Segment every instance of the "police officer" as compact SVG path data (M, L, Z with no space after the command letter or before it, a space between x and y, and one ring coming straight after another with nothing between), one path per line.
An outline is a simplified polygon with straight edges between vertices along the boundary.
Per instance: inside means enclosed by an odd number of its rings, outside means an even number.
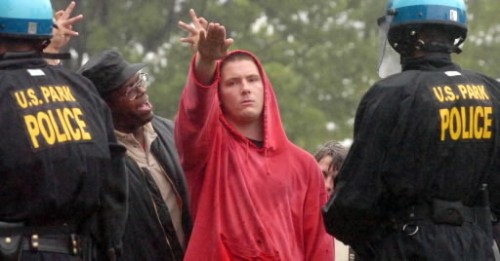
M339 174L334 194L324 208L324 221L329 233L353 247L358 257L365 260L494 260L494 252L492 246L490 204L493 214L499 215L500 206L500 124L500 86L497 81L481 74L463 69L451 61L451 53L460 53L459 45L465 40L467 32L466 6L463 0L391 0L387 5L386 14L379 21L380 25L388 29L387 39L390 45L400 56L402 72L387 77L374 84L364 96L357 110L354 129L354 140L345 162Z
M112 259L119 250L126 213L126 180L123 167L123 147L116 143L109 111L100 98L95 88L88 79L59 67L48 66L42 55L42 50L47 46L52 35L53 20L50 0L5 0L0 2L0 121L3 125L0 129L0 228L0 260L79 260L89 258L90 238L102 245Z

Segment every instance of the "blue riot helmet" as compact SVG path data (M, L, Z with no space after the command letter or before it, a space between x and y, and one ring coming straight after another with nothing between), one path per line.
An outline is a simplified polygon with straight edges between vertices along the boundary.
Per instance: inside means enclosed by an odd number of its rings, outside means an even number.
M22 38L33 39L49 39L52 37L53 21L53 10L50 0L2 0L0 3L0 37Z
M398 53L403 54L413 51L414 45L418 40L419 31L428 27L439 28L448 37L451 42L451 46L443 46L442 44L422 43L418 43L416 48L421 48L427 51L443 52L443 51L460 53L459 45L464 41L467 35L467 14L465 2L462 0L390 0L386 12L386 16L391 15L393 16L389 26L388 39L390 44Z
M437 52L460 53L460 45L465 40L467 33L467 15L466 6L464 0L389 0L387 4L384 16L378 19L378 24L381 31L381 36L382 44L379 68L384 66L384 61L387 51L386 45L387 41L393 49L403 57L410 56L415 50L420 49L429 52ZM419 37L419 32L430 29L439 32L435 35L441 35L441 38L445 37L446 41L438 41L424 42Z

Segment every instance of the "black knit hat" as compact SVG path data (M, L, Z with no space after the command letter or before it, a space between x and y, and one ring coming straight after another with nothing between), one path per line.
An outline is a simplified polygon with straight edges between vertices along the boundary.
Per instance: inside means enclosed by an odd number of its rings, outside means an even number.
M143 63L130 64L124 59L120 53L114 50L106 50L91 57L77 72L81 74L92 81L96 87L100 95L103 96L111 92L121 86L130 78L147 65Z

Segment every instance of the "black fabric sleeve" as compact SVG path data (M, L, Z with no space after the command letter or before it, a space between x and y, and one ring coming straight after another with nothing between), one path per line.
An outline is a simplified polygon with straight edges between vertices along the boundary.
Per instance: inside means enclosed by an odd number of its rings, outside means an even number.
M344 163L336 180L335 192L323 209L324 220L327 231L341 241L347 244L359 243L370 239L381 227L381 215L384 211L381 202L385 190L381 175L381 170L384 163L390 136L394 128L393 124L397 124L398 101L392 89L372 87L363 98L357 109L355 124L354 140Z
M99 219L102 227L104 246L109 256L114 254L120 255L122 247L122 239L128 214L128 181L125 170L125 164L124 157L126 150L124 146L118 144L115 136L111 119L111 114L106 110L107 120L107 130L111 160L110 171L103 178L103 185L101 193L101 209L99 215Z

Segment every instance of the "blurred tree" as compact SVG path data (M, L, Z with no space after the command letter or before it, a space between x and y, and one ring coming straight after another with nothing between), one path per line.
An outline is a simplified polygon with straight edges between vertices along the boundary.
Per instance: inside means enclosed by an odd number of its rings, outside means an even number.
M77 28L82 34L71 42L71 52L76 59L64 64L76 70L87 56L108 48L118 49L132 62L148 62L149 69L155 80L149 93L157 114L171 118L175 117L179 97L185 81L191 56L190 49L177 40L186 34L177 27L177 20L190 21L188 10L193 7L201 17L226 25L230 36L236 40L232 49L248 49L260 57L276 90L280 104L282 117L289 138L299 145L312 152L317 146L330 139L344 140L352 138L352 127L354 114L359 101L371 84L377 80L377 64L379 44L376 19L384 13L385 1L377 0L299 0L277 1L255 0L88 0L77 2L77 13L84 13L85 19ZM500 3L493 0L469 0L470 32L464 47L464 53L455 57L463 67L484 72L500 79L500 67L495 50L500 40L500 27L496 21L496 11ZM64 8L70 0L54 0L54 8Z
M500 61L498 57L500 42L500 25L498 22L498 11L500 7L500 2L491 0L468 0L469 28L468 36L463 46L463 53L455 56L456 61L463 67L481 72L496 78L500 78Z

